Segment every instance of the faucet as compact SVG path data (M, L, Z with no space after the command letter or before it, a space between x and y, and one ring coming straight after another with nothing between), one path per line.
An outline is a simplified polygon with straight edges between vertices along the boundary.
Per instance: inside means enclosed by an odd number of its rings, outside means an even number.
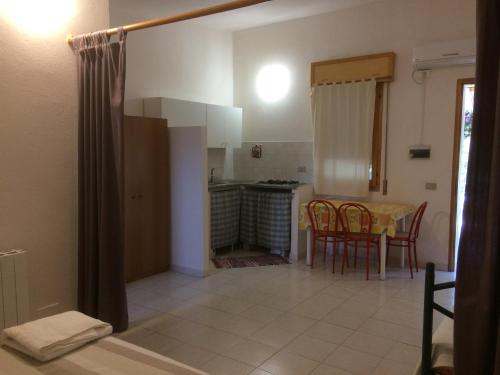
M214 183L214 174L215 168L211 168L210 173L210 178L209 183L212 184Z

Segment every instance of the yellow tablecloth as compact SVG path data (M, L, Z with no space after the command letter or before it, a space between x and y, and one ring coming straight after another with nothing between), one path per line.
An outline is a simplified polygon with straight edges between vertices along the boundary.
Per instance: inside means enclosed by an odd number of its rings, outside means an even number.
M411 204L403 204L379 202L360 202L369 210L372 216L372 233L376 234L380 234L386 231L387 235L391 237L395 236L397 229L397 222L401 219L415 212L417 208ZM311 225L307 211L307 202L300 205L299 214L299 229L304 230L311 226ZM348 201L332 200L328 200L337 208L342 204ZM325 222L324 225L326 225L327 216L321 215L322 219L324 218Z

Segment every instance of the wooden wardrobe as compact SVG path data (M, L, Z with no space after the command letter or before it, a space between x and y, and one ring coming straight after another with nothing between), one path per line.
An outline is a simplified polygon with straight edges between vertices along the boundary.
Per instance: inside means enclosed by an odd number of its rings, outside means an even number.
M143 278L167 270L169 263L170 250L169 217L169 187L168 136L167 120L150 118L125 116L124 127L124 144L125 196L124 209L125 243L125 274L127 282Z

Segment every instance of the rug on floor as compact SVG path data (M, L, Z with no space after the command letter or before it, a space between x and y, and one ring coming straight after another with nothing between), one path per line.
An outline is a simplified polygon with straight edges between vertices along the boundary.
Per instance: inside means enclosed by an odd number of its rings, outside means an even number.
M290 264L289 260L281 256L277 255L261 255L259 256L230 257L213 258L212 260L216 268L240 268L249 267L264 266L273 265Z

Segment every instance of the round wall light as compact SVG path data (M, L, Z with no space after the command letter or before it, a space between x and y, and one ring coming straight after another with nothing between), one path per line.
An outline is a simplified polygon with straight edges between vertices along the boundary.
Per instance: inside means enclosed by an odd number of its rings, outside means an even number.
M276 102L284 98L287 94L290 88L290 73L288 68L280 64L265 65L258 73L256 81L256 88L258 96L263 100L271 103Z

